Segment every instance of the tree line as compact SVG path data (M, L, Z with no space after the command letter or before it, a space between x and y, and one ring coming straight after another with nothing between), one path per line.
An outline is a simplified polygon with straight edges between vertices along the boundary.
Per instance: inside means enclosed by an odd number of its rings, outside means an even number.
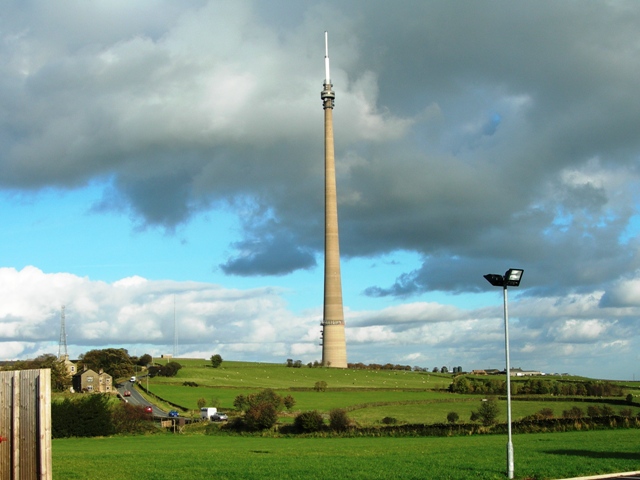
M568 381L532 379L521 382L511 382L511 395L546 395L569 396L610 397L623 395L622 387L607 381L595 381L573 382ZM454 393L467 394L473 393L484 394L506 394L506 380L500 379L493 379L471 378L461 375L454 378L449 390Z

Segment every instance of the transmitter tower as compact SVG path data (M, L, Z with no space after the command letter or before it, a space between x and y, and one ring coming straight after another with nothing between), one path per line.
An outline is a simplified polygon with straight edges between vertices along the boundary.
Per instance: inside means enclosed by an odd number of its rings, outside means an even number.
M325 31L325 75L324 88L321 93L324 112L325 168L325 222L324 289L324 306L322 326L322 364L329 367L342 368L347 368L346 344L341 281L336 178L334 148L333 120L332 116L335 98L330 77L328 46L328 35Z

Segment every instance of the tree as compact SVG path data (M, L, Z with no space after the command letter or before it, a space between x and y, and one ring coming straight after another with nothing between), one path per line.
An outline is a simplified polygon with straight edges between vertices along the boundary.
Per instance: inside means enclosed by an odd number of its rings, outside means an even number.
M290 395L288 395L284 397L283 402L286 409L290 411L292 409L296 402L294 398Z
M330 429L337 432L341 432L346 431L349 427L351 422L347 414L346 410L342 409L332 409L329 414L329 425Z
M629 393L626 397L626 402L630 404L633 403L633 394Z
M151 414L145 412L144 406L138 405L132 405L128 403L118 403L113 409L112 416L114 428L116 433L126 434L136 434L150 432L155 429Z
M211 361L213 368L218 368L221 364L223 360L221 356L219 354L215 354L211 356Z
M32 360L18 361L20 362L12 363L3 369L8 370L44 369L48 367L51 371L51 386L54 391L60 392L66 390L71 384L71 378L67 370L63 360L57 359L59 358L52 354L43 354Z
M265 389L255 394L252 394L247 397L247 400L249 407L254 406L265 403L269 404L273 406L276 412L281 411L284 407L284 402L283 398L279 395L272 389Z
M324 425L323 419L319 412L315 410L303 412L297 415L294 420L294 425L296 429L301 432L316 432L321 430Z
M199 398L197 401L197 405L199 409L200 409L206 406L206 402L207 403L205 398Z
M318 392L322 392L326 391L327 386L327 382L325 381L317 381L314 386L314 390Z
M486 427L495 423L500 412L499 406L496 398L492 397L487 399L483 399L479 408L477 412L472 412L472 420L480 420ZM473 418L475 413L476 418Z
M276 423L278 414L272 403L264 402L250 406L245 415L244 422L248 429L253 430L261 430L271 428Z
M174 361L170 361L165 365L155 365L148 368L148 373L151 377L155 377L157 375L167 377L171 377L175 376L182 367L179 363Z
M134 374L133 364L127 350L123 349L108 348L106 349L97 349L91 350L80 356L79 366L79 370L86 367L98 372L102 370L112 376L114 380L118 378L125 378Z
M459 417L458 413L454 411L447 413L447 421L452 424L454 424L458 421Z
M146 366L152 363L153 359L153 357L149 354L143 354L138 360L137 365L142 366Z
M248 403L247 398L243 395L239 395L235 397L233 404L236 409L240 411L245 411L248 407Z
M576 406L575 406L571 408L571 409L563 411L563 418L568 418L579 419L584 417L584 413L583 410Z

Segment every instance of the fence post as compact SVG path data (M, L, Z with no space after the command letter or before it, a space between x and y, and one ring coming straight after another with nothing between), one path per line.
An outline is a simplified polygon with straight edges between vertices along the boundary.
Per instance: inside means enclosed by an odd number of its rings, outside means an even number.
M0 478L10 480L28 479L52 480L51 429L51 369L28 370L0 372Z

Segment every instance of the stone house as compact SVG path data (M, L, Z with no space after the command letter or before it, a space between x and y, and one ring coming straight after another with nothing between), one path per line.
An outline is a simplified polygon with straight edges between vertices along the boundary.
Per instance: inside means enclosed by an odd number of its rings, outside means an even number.
M113 390L113 386L112 377L101 369L99 373L97 373L90 369L86 369L76 374L72 378L73 389L77 392L102 393L111 393Z

